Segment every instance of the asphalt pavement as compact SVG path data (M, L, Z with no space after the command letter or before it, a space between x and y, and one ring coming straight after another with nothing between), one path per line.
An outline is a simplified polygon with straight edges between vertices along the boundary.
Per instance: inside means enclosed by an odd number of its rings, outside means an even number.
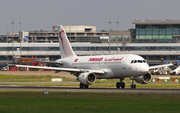
M35 86L21 86L17 85L19 86L11 85L1 85L0 87L0 91L35 91L42 92L46 91L53 92L80 92L103 93L149 93L166 94L180 94L180 88L143 88L129 89L131 88L120 89L105 87L91 87L87 89L81 89L77 86L52 86L48 87L42 86L41 87Z

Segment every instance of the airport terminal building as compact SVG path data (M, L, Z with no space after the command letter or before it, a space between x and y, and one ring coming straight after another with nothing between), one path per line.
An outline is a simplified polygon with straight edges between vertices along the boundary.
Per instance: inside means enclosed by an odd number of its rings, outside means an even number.
M96 26L64 26L64 28L75 52L78 56L87 55L97 55L118 54L136 54L140 55L146 59L149 64L160 64L164 60L169 60L173 62L173 63L180 59L180 43L179 45L180 39L180 20L135 20L131 23L135 24L135 29L130 29L126 31L96 31ZM57 27L54 25L52 31L42 31L44 30L36 31L20 31L19 34L11 33L7 36L8 35L1 35L0 56L0 61L1 65L6 65L6 62L12 62L14 56L28 57L37 56L37 58L44 58L49 57L50 62L60 58L59 43L57 32Z
M180 42L180 20L150 20L144 19L146 20L137 20L133 21L133 24L135 24L136 36L136 41L134 42L147 43L175 43Z

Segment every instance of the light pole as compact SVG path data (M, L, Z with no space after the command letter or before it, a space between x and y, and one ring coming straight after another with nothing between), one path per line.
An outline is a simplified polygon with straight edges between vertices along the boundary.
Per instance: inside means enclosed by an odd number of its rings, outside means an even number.
M21 21L21 16L20 18L20 23L19 21L20 27L20 32L21 30L21 26L22 22Z
M12 27L12 59L13 61L14 53L14 32L13 34L14 30L14 26L13 26L15 22L13 20L13 16L12 19L12 23L11 21Z
M109 25L109 32L110 34L111 27L111 22L112 24L111 19L110 17L109 19L109 23L108 21ZM109 54L111 54L111 50L110 39L110 35L109 36Z
M6 20L7 24L7 44L8 42L8 19Z
M20 39L20 58L21 56L21 48L22 50L21 43L22 39ZM20 18L20 23L19 21L20 27L20 33L21 31L21 26L22 22L21 21L21 16ZM21 38L22 38L22 37L21 36Z
M69 23L70 29L70 44L71 42L71 19L69 19Z
M60 25L60 17L58 17L58 25Z
M118 23L119 25L118 16L117 19L117 23L116 21L117 25L117 55L118 53Z

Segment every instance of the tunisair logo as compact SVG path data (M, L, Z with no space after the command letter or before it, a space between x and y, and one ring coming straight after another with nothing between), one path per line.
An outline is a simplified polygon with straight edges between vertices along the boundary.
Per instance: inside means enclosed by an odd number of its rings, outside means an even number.
M123 56L122 58L118 58L112 57L114 58L108 58L110 59L106 58L105 61L119 61L123 59Z
M74 62L77 62L78 60L79 59L75 59Z
M89 58L88 62L89 61L102 61L103 59L103 57L99 58Z

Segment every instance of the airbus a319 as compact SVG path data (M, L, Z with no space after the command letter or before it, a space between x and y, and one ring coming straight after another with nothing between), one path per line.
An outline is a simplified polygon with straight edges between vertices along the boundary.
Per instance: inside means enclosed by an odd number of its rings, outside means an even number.
M46 69L53 70L57 72L64 71L69 72L75 76L76 76L78 81L80 82L79 87L82 88L88 88L89 86L90 85L95 83L96 79L119 79L120 81L116 83L116 85L117 89L121 88L124 89L126 84L122 81L126 78L130 78L132 80L131 89L135 89L136 85L134 84L134 80L138 83L142 84L146 84L150 82L152 76L148 73L150 69L168 66L174 65L172 64L168 64L152 66L149 66L145 60L145 59L138 55L128 54L111 55L91 56L77 56L74 52L69 41L65 32L62 25L58 25L58 33L59 43L60 49L61 59L59 59L54 62L58 67L46 67L36 66L18 65L15 66L19 67L25 67L41 69Z

